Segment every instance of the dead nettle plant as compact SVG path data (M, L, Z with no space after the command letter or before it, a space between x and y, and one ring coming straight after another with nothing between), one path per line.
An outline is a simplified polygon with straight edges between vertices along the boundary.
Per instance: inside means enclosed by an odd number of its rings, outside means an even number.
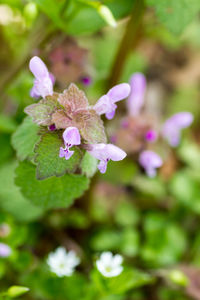
M119 84L110 89L107 94L102 96L93 107L91 106L85 94L73 83L62 93L57 93L53 91L54 77L48 70L46 66L40 58L36 56L30 60L29 67L35 78L33 87L30 93L32 97L38 99L37 103L32 104L25 108L25 112L28 116L24 120L12 137L12 143L17 153L17 156L20 162L16 170L16 183L25 197L31 200L37 205L41 205L47 207L65 207L71 204L73 200L83 194L89 185L89 179L95 174L97 167L101 173L106 173L108 160L118 161L122 160L126 157L126 153L120 148L112 144L107 142L105 130L101 115L105 114L107 119L113 119L117 106L117 102L124 99L130 95L130 85L126 83Z

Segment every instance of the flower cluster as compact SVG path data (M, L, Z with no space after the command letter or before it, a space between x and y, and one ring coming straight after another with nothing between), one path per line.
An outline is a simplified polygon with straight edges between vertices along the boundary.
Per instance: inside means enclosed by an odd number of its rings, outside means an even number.
M53 252L49 254L47 259L47 263L50 268L51 272L55 273L58 277L70 276L74 273L75 269L80 263L80 259L73 250L72 250L68 252L63 247L59 247ZM115 277L119 275L120 275L123 270L122 264L123 260L122 256L118 254L114 255L110 252L103 252L100 256L100 257L96 262L96 264L97 268L102 275L106 277Z
M98 168L102 174L106 172L108 160L119 161L126 157L126 153L118 147L112 144L106 143L106 138L102 121L100 118L101 115L105 114L108 119L113 119L117 105L115 103L129 96L130 92L130 85L126 83L119 84L108 91L108 93L100 98L94 106L90 106L86 97L83 92L78 89L74 84L71 84L68 89L63 92L63 94L58 94L53 92L53 83L52 76L48 71L47 67L39 57L35 56L30 61L30 69L35 77L34 85L31 91L31 96L38 97L40 96L44 98L39 103L28 106L25 110L26 113L32 117L34 122L41 126L47 126L50 131L64 129L62 136L63 138L64 147L61 146L58 155L62 158L69 160L74 153L73 146L79 146L87 151L99 161Z
M144 104L146 85L146 80L144 75L140 73L134 73L130 79L131 91L127 101L127 106L128 116L121 122L121 127L113 138L113 141L119 146L123 145L126 152L133 153L139 153L139 164L145 169L146 173L150 177L154 177L156 174L156 169L162 166L163 162L161 157L151 149L154 143L160 138L165 139L171 147L176 147L180 143L181 131L191 125L193 121L193 115L189 112L180 112L175 114L165 121L164 124L158 125L152 117L142 112Z

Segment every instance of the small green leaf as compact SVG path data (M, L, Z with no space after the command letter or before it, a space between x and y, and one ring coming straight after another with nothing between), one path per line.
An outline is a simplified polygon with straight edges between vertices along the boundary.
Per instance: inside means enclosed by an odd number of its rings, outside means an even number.
M9 297L14 298L22 295L29 291L29 288L21 286L11 286L7 291L7 293L6 293Z
M36 173L37 179L44 179L53 176L62 176L67 172L72 173L76 170L79 165L81 158L81 151L76 146L71 149L75 152L69 160L59 157L59 151L61 146L63 146L63 142L61 136L61 134L57 131L54 132L47 132L42 135L40 141L36 144L35 151L36 154L35 161L37 165Z
M17 157L21 160L27 159L32 159L34 155L34 154L33 150L35 145L39 138L38 133L39 127L35 124L34 124L30 117L26 117L23 122L18 128L14 134L13 134L11 142L14 149L15 149L17 153Z
M183 31L189 23L193 21L195 17L200 10L200 4L199 0L164 0L160 1L156 0L147 0L147 4L154 6L156 14L159 19L171 32L175 34L179 34L183 32Z
M82 173L88 177L92 177L95 173L97 169L97 164L98 162L96 158L95 158L87 152L86 152L82 160L81 165Z
M52 124L52 116L56 109L60 107L58 102L57 101L58 94L54 93L54 95L52 96L48 96L37 103L27 106L24 111L32 118L34 123L39 124L37 125L47 126Z
M72 174L67 174L62 177L53 177L46 179L42 181L37 180L35 174L35 166L28 162L26 161L20 163L16 170L16 177L15 182L20 188L23 195L33 203L36 205L47 208L55 208L64 207L66 208L70 206L76 198L80 197L89 186L89 179L84 176Z

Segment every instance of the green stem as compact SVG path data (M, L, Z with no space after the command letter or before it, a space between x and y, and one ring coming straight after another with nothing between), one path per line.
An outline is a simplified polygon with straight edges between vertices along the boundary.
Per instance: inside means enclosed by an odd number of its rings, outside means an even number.
M109 86L109 88L118 83L122 71L127 57L131 50L136 47L136 46L141 35L141 28L143 16L145 8L144 0L135 0L130 18L128 22L123 36L112 68L111 71L110 78L108 82Z

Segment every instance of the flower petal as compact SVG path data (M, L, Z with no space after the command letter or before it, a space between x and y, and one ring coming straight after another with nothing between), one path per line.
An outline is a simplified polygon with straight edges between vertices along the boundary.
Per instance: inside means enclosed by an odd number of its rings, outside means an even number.
M107 113L111 109L111 105L109 97L107 95L103 95L96 103L93 107L93 108L99 116L100 115Z
M141 73L134 73L130 80L131 90L131 92L127 102L127 107L128 111L131 116L134 116L139 114L144 102L144 98L146 87L146 81L145 76Z
M38 79L42 79L49 76L49 73L47 68L43 61L37 56L35 56L30 60L29 67L31 71L37 80Z
M131 89L130 85L126 83L122 83L122 84L117 85L112 88L108 91L107 95L112 101L114 103L123 99L127 98L129 96Z
M107 168L107 161L101 160L97 167L98 167L99 171L103 174L106 172Z
M81 141L81 139L79 131L76 127L69 127L67 128L66 128L63 134L63 137L65 145L67 144L71 146L68 147L70 147L74 145L80 145Z
M190 126L193 121L193 115L189 112L182 112L175 114L171 117L165 122L164 127L167 126L171 126L169 125L176 127L180 129L186 128L186 127Z
M112 110L111 112L107 112L106 114L106 118L109 120L113 119L114 115L115 115L115 111L116 109ZM117 108L117 106L115 107Z
M109 160L118 161L123 160L126 156L127 155L123 150L116 146L112 144L95 144L91 145L91 150L87 151L96 158L100 160Z
M148 176L153 177L157 174L156 173L155 169L161 167L163 163L161 158L158 154L154 152L149 150L142 151L139 157L139 162L141 165L145 170Z

